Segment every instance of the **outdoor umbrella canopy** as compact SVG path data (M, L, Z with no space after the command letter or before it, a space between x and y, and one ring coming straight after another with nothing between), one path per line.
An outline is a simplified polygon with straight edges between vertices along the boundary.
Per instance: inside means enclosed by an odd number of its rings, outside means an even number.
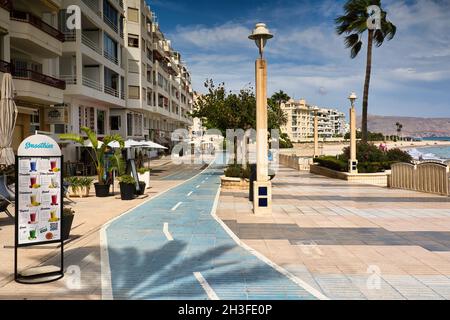
M0 109L0 165L8 166L15 163L15 158L13 149L11 147L12 139L17 118L18 110L13 98L14 92L14 87L11 74L5 73L3 77L0 94L1 94Z

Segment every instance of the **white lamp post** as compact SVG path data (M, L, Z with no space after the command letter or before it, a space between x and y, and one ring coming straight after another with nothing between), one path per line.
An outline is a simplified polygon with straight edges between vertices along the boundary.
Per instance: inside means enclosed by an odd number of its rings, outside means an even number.
M254 40L259 50L260 58L256 60L255 66L256 102L256 125L257 139L256 143L257 151L257 178L254 184L254 213L259 214L272 213L272 196L271 183L268 174L268 122L267 89L267 63L263 56L265 46L268 39L274 38L264 23L258 23L248 39Z
M318 113L319 109L317 106L313 108L314 112L314 158L320 157L319 156L319 140L318 121Z
M355 92L351 93L348 99L349 99L351 103L350 114L350 133L351 137L350 146L350 152L349 169L349 173L353 174L357 174L358 172L358 168L356 139L357 139L356 134L356 113L354 105L357 98Z

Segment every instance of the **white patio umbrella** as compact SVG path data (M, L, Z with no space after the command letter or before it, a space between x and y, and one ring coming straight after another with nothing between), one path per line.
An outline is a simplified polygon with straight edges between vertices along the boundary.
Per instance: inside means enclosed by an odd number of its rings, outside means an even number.
M153 149L167 149L167 148L161 145L151 141L144 141L140 142L141 146Z
M0 165L4 165L8 166L15 163L15 158L13 149L11 148L11 144L18 113L17 107L13 99L14 93L14 87L11 74L5 73L2 81L0 95L1 93L0 110Z

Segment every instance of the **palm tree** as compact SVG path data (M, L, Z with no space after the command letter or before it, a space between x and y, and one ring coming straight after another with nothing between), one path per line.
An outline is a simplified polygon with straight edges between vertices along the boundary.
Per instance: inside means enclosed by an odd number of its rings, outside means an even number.
M113 142L118 142L120 146L120 150L124 148L124 142L123 138L119 135L112 135L104 137L102 143L98 140L96 133L89 128L85 127L81 127L81 131L85 133L87 137L87 139L91 142L94 153L94 155L91 154L93 162L96 168L98 179L98 184L103 185L107 184L107 180L105 178L105 154L109 144ZM70 133L68 134L61 134L60 137L61 140L66 140L75 142L84 145L85 137L75 134Z
M386 19L387 13L381 8L381 0L348 0L344 6L345 14L335 19L336 26L336 30L339 35L346 34L345 41L346 47L351 49L351 58L353 59L357 57L363 45L362 36L366 30L368 34L367 47L367 59L363 98L362 119L362 138L363 142L367 142L368 138L368 129L367 125L368 119L368 101L372 64L372 56L373 42L378 48L382 45L385 39L392 40L396 33L396 26ZM368 12L368 6L375 5L381 9L381 30L373 30L368 28L367 22L370 16Z
M400 139L401 131L402 133L403 125L401 123L397 122L396 124L398 136L399 140Z

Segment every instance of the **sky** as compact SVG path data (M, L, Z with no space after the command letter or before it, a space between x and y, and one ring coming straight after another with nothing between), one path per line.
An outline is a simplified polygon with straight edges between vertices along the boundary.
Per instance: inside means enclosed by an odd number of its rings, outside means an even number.
M275 37L267 43L266 56L269 65L268 76L269 94L279 90L286 91L293 99L305 98L309 104L337 109L348 113L349 103L347 99L350 92L355 91L358 97L362 97L366 62L367 37L357 59L350 59L350 50L345 48L343 38L335 33L334 19L342 14L345 1L339 0L225 0L146 0L156 14L161 30L172 43L173 48L180 52L192 75L194 90L204 92L203 82L211 77L216 83L225 82L227 89L235 91L254 85L254 61L258 55L257 46L247 38L256 22L265 22ZM369 101L369 114L390 116L433 117L450 117L450 4L450 0L383 0L382 4L388 15L388 19L398 27L395 39L385 42L381 48L374 48L372 77ZM357 107L361 108L362 98Z

